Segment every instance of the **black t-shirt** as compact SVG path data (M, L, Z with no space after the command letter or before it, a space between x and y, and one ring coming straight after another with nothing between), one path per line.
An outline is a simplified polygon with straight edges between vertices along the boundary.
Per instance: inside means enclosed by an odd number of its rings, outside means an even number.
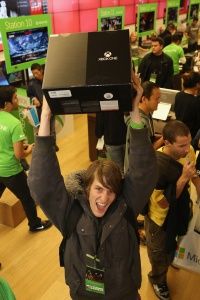
M158 56L154 55L151 56L151 66L150 70L151 68L151 73L154 73L159 74L161 66L162 56L162 54Z
M190 130L193 139L200 127L199 119L200 121L200 102L198 98L198 97L192 95L184 92L185 91L180 91L182 92L177 93L175 99L175 104L174 108L176 117L176 119L181 121L187 125Z

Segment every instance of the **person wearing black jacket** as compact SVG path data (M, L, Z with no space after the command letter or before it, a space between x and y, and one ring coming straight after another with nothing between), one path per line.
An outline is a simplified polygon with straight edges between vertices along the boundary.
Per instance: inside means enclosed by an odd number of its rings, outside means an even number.
M155 82L159 87L170 88L172 88L171 78L172 78L174 72L173 67L173 62L171 58L161 50L164 48L164 43L162 39L158 37L152 39L152 52L145 55L140 64L138 69L138 73L140 73L140 75L142 82L147 81Z
M147 130L141 122L138 108L138 104L143 92L137 77L133 74L133 86L138 95L133 99L133 108L131 114L131 130L129 170L123 180L119 167L112 160L95 160L85 172L85 176L78 176L78 180L72 180L71 185L64 182L53 146L53 138L50 134L50 122L51 112L44 98L41 119L41 123L35 145L29 177L29 184L32 195L39 201L42 209L46 211L57 228L65 235L66 222L70 220L74 209L73 204L76 200L81 207L83 212L75 228L66 243L64 254L64 262L66 282L70 290L70 295L73 300L95 300L99 299L106 300L139 300L138 290L141 284L141 273L138 243L135 231L124 216L129 206L136 218L146 204L153 189L157 178L155 153L148 137ZM46 174L53 174L51 177ZM74 188L70 190L73 184Z

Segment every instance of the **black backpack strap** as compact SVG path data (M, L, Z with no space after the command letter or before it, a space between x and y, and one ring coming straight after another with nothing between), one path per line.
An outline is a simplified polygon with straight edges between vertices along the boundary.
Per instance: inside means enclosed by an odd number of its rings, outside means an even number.
M137 239L139 245L140 242L140 238L138 228L137 221L134 213L132 209L131 209L128 205L124 215L125 218L130 224L133 228L135 232Z
M59 254L60 266L63 267L64 265L64 255L66 243L67 241L70 237L75 229L78 222L82 214L83 210L77 199L74 199L71 209L68 215L68 217L66 221L64 231L63 238L59 247Z

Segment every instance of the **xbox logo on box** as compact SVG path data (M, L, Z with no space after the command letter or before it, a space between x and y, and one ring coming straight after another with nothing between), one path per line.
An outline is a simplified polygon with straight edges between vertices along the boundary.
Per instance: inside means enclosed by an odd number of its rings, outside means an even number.
M118 57L116 56L112 56L112 52L111 51L107 51L105 52L104 53L104 57L100 57L99 56L98 61L117 61L118 59Z
M111 57L112 53L110 51L106 51L104 54L104 56L108 58Z

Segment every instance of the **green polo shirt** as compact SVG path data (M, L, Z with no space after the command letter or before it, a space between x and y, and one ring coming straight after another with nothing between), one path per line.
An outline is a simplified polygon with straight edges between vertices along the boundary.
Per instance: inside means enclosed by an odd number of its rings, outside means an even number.
M166 46L163 50L163 52L169 56L170 56L173 61L174 75L178 74L180 72L179 69L179 62L180 58L184 57L184 52L181 46L174 44L176 43L171 43L170 45Z
M13 116L13 115L8 112L2 111L0 111L0 177L9 177L13 175L20 173L23 169L21 165L19 160L15 157L13 144L17 142L22 141L26 138L24 134L22 126L19 120Z

